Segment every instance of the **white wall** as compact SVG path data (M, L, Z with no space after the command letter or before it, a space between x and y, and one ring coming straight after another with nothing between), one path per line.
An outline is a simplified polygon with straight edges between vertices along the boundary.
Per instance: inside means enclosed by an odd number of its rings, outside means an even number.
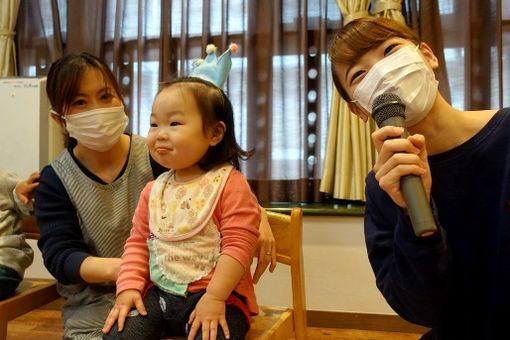
M363 234L363 217L333 216L304 216L303 244L307 309L323 311L368 313L379 314L396 314L386 302L376 287L374 275L369 264ZM287 268L280 266L271 274L264 274L256 288L257 296L259 304L270 305L290 306L291 301L290 288L290 274Z
M363 236L363 217L325 216L304 216L304 232L303 239L305 270L305 277L307 308L309 310L382 314L395 314L385 301L375 286L375 280L368 261ZM259 304L278 306L290 306L291 297L290 290L290 274L288 268L280 264L273 273L266 272L256 287L257 296ZM37 249L36 259L27 272L26 277L49 277L42 263L40 254Z
M39 169L57 156L63 148L63 136L60 128L53 120L49 119L49 101L45 92L46 78L22 77L0 78L0 101L1 105L0 118L0 168L5 171L12 171L22 178L26 178L30 174Z

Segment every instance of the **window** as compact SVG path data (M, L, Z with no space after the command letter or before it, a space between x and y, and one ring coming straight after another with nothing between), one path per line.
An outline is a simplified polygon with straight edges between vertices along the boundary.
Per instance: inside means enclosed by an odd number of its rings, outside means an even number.
M341 20L340 12L334 0L309 2L307 10L307 32L301 33L300 26L303 21L302 11L294 0L282 1L280 11L281 45L272 56L272 67L269 74L259 71L258 77L269 76L272 92L257 97L256 101L271 108L270 116L262 115L256 120L255 125L268 125L271 141L270 162L271 180L290 180L304 178L320 178L326 142L331 83L329 72L329 60L326 54L326 40L320 50L312 38L310 48L303 53L299 45L300 34L307 34L311 37L317 36L322 24L326 22L331 31L340 26ZM149 50L137 51L136 43L143 36L145 49L147 45L153 45L155 51L160 47L162 9L158 0L123 2L124 8L117 8L118 1L107 1L106 18L116 18L106 22L105 34L107 42L106 53L113 57L113 47L120 21L122 45L133 45L122 50L129 52L122 55L124 71L119 80L128 93L125 98L131 112L132 131L145 136L148 130L151 104L156 94L161 72L159 59L160 55ZM245 53L233 56L233 64L226 90L234 107L237 138L243 148L253 148L264 151L265 140L259 138L253 145L253 118L248 117L247 99L249 77L247 69L252 61ZM172 53L201 56L204 24L203 11L204 2L171 1L170 29L172 45L180 49ZM225 9L225 1L215 0L209 2L209 41L221 40L224 34L231 40L244 42L249 24L249 0L231 0ZM189 73L194 58L189 57L176 63L175 74L180 75ZM305 62L316 61L304 75L303 70ZM257 170L248 170L243 162L243 171L256 177ZM143 58L133 57L129 53L144 53ZM241 49L259 48L255 46L241 45ZM299 140L305 140L306 147L302 146ZM183 45L181 39L186 39L187 46Z
M256 148L255 156L243 165L242 170L251 181L267 183L271 191L275 187L273 181L288 182L279 185L287 194L269 200L310 201L310 196L300 192L313 190L318 198L318 183L322 174L322 161L325 151L331 89L327 49L329 38L341 25L341 14L335 0L305 1L286 0L276 1L226 0L194 1L180 0L163 1L155 0L124 1L105 0L99 8L96 2L59 0L42 0L38 2L21 2L19 20L20 75L44 75L47 71L46 66L64 53L86 51L97 55L110 64L119 81L130 116L130 127L133 133L147 135L151 105L158 89L158 82L189 73L193 60L202 56L206 44L213 43L222 49L230 42L238 42L241 52L233 56L233 64L226 90L234 106L237 138L243 148Z

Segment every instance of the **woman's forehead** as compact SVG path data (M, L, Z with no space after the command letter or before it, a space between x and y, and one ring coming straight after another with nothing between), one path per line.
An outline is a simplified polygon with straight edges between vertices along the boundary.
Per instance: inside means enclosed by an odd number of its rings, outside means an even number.
M111 84L108 78L101 70L94 68L90 68L85 69L82 74L79 81L78 92L96 92L102 90L112 89L114 84Z

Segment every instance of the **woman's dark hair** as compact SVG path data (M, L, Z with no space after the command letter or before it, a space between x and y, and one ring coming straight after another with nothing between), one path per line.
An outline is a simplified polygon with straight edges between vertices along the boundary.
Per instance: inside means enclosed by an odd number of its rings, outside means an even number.
M91 69L95 69L101 73L106 87L113 89L120 100L123 101L120 88L111 70L102 60L95 56L85 52L84 53L67 55L53 62L48 72L46 84L46 90L52 109L60 115L64 115L68 110L72 100L77 94L79 90L80 82L85 71ZM67 146L70 141L68 135L65 133L65 142Z
M192 94L195 100L202 117L204 134L208 128L221 121L225 124L226 128L223 138L219 143L214 146L210 146L207 152L198 164L202 170L207 171L225 162L232 164L235 168L239 170L239 159L246 160L253 156L254 151L253 149L246 151L241 148L237 142L235 136L233 110L232 105L225 93L221 89L209 82L197 77L182 77L171 81L162 83L158 92L158 96L163 91L173 86L178 86Z
M407 26L391 19L371 17L364 17L350 22L338 31L332 39L328 52L332 68L332 76L335 86L341 95L346 101L350 101L351 99L342 86L333 67L338 64L352 65L358 62L363 55L372 49L378 46L390 38L397 37L409 40L416 44L420 44L420 40L417 34Z
M57 60L51 66L47 78L46 91L53 110L62 115L66 113L72 100L78 92L81 78L84 72L89 69L97 69L103 76L105 86L113 88L119 98L122 100L122 96L120 88L110 68L99 58L88 53L82 53L67 55Z

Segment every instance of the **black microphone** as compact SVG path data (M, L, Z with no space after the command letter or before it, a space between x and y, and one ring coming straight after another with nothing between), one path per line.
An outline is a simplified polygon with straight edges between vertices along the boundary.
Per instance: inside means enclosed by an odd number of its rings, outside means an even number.
M412 175L407 175L402 177L400 181L402 194L407 206L407 210L416 236L428 236L436 232L437 228L425 190L420 176ZM379 128L387 126L394 126L404 128L401 138L407 138L409 134L405 127L405 105L398 95L390 93L383 93L375 98L372 108L372 115Z

